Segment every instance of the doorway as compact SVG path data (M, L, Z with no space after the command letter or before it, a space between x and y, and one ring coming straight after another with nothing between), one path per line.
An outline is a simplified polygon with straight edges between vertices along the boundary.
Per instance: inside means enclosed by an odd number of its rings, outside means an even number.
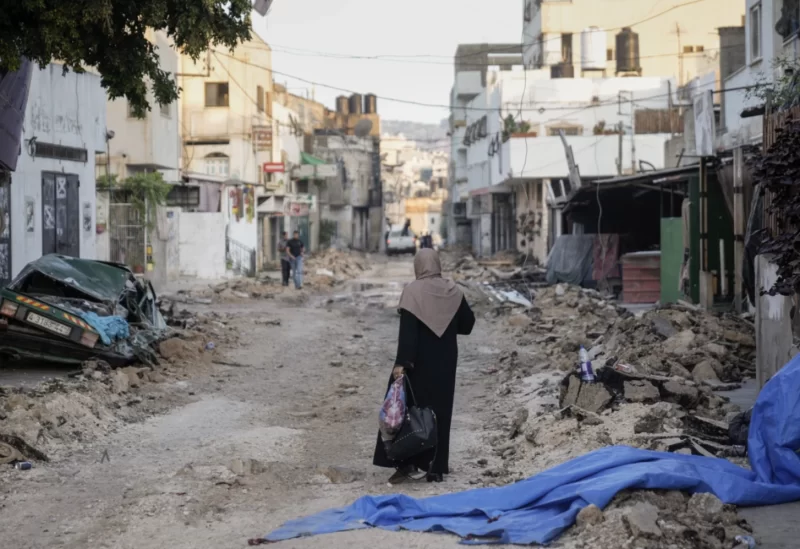
M42 173L42 255L54 253L75 257L80 257L80 244L79 240L80 230L79 207L79 179L76 174L46 173Z

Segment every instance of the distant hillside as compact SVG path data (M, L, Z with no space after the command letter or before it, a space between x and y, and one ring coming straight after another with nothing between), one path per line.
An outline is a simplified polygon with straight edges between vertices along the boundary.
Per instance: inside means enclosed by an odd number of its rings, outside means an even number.
M442 141L447 141L448 122L445 118L439 125L421 123L409 121L385 120L381 120L381 131L385 134L396 135L403 134L407 139L421 142Z

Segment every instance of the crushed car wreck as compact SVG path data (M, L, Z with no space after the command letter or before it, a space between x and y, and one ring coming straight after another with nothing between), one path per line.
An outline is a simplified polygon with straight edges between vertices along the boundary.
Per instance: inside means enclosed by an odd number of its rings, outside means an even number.
M15 359L34 359L67 364L78 364L91 359L104 360L113 367L125 366L137 360L150 365L158 361L152 345L167 336L168 329L156 302L156 295L150 283L136 278L131 270L124 265L50 254L28 264L12 282L0 291L0 357Z

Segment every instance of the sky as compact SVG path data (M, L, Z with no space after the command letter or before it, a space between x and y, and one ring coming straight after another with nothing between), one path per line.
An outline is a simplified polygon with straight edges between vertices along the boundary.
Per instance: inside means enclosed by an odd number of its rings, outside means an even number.
M459 43L520 42L522 30L522 0L406 0L399 2L384 0L275 0L267 17L253 16L254 28L273 49L274 81L288 85L292 93L301 94L311 93L312 85L287 75L364 94L373 93L378 96L378 112L383 119L438 123L449 115L447 107L453 80L453 56ZM334 109L336 96L348 94L316 84L313 88L316 99ZM405 104L387 99L393 98L437 105L433 107ZM376 59L355 59L351 56L393 56Z

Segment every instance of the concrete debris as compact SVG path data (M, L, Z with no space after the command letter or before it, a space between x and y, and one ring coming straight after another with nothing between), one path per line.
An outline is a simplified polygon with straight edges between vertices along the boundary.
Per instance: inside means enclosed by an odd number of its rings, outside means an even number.
M603 511L595 505L591 504L580 511L576 518L576 526L581 529L602 523L604 519Z
M660 538L663 534L657 523L659 513L659 509L655 505L648 503L642 503L634 507L627 508L623 516L623 520L628 527L632 536L639 538Z
M658 389L651 383L645 380L633 380L624 382L624 394L626 399L633 402L653 403L660 399L660 394Z
M349 484L363 480L365 477L365 472L344 467L334 466L323 468L320 472L333 484Z
M361 252L329 248L329 249L314 253L307 258L305 265L306 276L304 284L314 287L329 287L339 283L359 277L369 270L371 266L367 256Z

